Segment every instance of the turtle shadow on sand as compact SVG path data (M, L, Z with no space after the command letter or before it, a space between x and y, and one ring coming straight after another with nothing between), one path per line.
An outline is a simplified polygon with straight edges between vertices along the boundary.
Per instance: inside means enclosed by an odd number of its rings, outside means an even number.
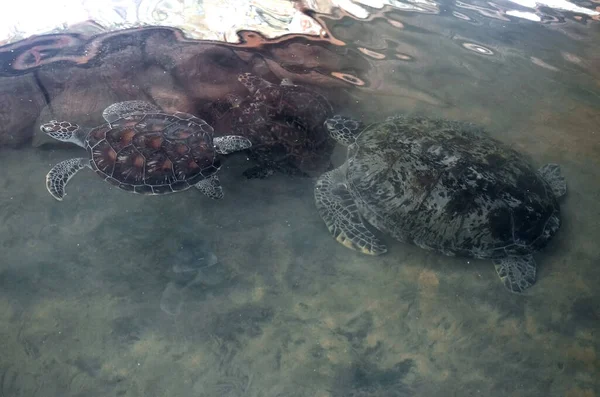
M183 305L186 291L191 287L198 284L206 286L214 286L220 284L227 278L226 269L222 266L217 266L218 262L217 256L212 252L207 242L189 239L184 239L179 242L176 250L172 257L172 270L175 276L173 280L169 282L163 291L160 301L160 309L168 315L175 316L181 313L181 309Z

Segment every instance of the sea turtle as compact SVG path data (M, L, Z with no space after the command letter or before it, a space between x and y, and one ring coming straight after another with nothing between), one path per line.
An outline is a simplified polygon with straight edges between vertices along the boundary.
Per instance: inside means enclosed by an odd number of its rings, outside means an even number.
M111 105L102 112L106 123L94 128L85 128L69 122L53 120L39 127L43 132L56 139L77 144L87 150L89 157L65 160L54 166L46 176L46 186L51 195L61 201L65 195L65 186L77 171L85 167L90 167L107 182L124 190L136 193L154 195L176 192L195 186L210 198L219 199L223 197L223 191L216 173L221 165L216 153L224 154L249 148L251 144L249 140L243 137L232 135L213 138L213 129L204 121L192 115L180 112L166 113L152 104L142 101L126 101Z
M249 153L250 158L258 165L245 171L244 175L249 178L263 178L277 171L287 174L305 176L313 173L317 175L330 168L330 160L335 144L324 127L325 120L333 115L332 107L325 97L303 86L295 85L288 79L284 79L279 85L271 83L255 75L245 73L238 76L238 80L246 87L250 94L244 98L231 94L227 94L226 101L211 104L209 110L216 133L231 132L248 138L252 143Z
M322 175L316 182L315 198L319 213L333 236L345 246L367 254L378 255L386 252L387 248L367 227L365 222L401 241L446 254L493 260L497 272L506 287L512 292L521 293L536 282L536 265L532 254L546 246L560 227L560 211L557 199L566 193L566 183L557 164L547 164L537 170L520 154L487 135L481 128L466 123L415 116L395 116L369 125L337 115L325 122L334 139L348 147L347 160L342 166Z

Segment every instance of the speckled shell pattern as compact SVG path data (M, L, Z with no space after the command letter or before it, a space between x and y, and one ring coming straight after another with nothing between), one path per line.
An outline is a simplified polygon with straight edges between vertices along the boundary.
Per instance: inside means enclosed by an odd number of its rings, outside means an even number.
M399 117L368 126L349 149L347 176L348 187L365 219L374 226L401 241L414 243L420 247L452 255L497 259L512 255L525 255L543 248L560 227L559 206L550 186L522 155L490 137L481 129L466 123L415 117Z
M254 95L254 102L262 103L266 105L270 117L275 118L279 115L293 115L304 122L306 128L311 130L322 127L324 121L332 115L333 109L327 100L321 95L302 86L294 85L272 85L259 89Z
M324 121L333 114L332 107L324 97L317 93L300 86L291 86L272 85L262 88L244 100L238 108L233 108L224 120L231 122L230 126L223 126L218 129L247 137L254 144L250 150L250 157L258 163L271 166L287 173L294 169L311 172L324 172L329 165L329 159L335 145L323 125Z
M166 114L160 113L130 114L111 123L102 125L91 130L86 140L86 147L90 155L92 168L108 182L122 189L142 194L163 194L185 190L201 180L209 177L219 169L219 164L213 144L213 129L202 120L183 113Z
M333 109L327 100L319 94L301 86L280 86L275 85L258 90L253 97L255 102L265 104L271 123L270 133L262 137L262 141L266 144L268 151L265 156L271 158L281 158L286 155L288 161L301 170L313 172L318 171L324 171L329 165L329 158L335 145L323 125L324 121L333 114ZM263 148L257 147L256 152L260 152Z

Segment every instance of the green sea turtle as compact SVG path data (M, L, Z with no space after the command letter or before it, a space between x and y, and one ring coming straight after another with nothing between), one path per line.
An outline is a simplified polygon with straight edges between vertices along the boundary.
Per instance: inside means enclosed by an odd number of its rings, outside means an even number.
M223 198L223 191L216 173L221 165L216 154L225 154L249 148L251 144L247 138L232 135L213 138L213 129L204 121L192 115L180 112L164 113L158 107L143 101L128 101L113 104L104 110L103 117L108 122L94 128L85 128L69 122L53 120L39 127L43 132L58 140L77 144L88 151L88 157L65 160L54 166L46 176L46 186L51 195L61 201L65 195L65 186L77 171L85 167L91 168L106 181L124 190L141 194L156 195L182 191L194 186L210 198L217 199Z
M217 134L231 132L248 138L252 143L252 147L248 150L249 156L257 165L245 171L244 175L249 178L265 178L276 171L290 175L306 176L312 174L319 174L331 168L330 158L335 145L324 126L325 120L333 115L333 108L324 96L306 87L294 84L286 78L279 84L274 84L260 77L247 73L238 75L238 79L250 93L247 97L241 97L231 94L227 95L226 101L210 104L208 111Z
M366 222L399 240L445 254L493 260L497 272L506 287L512 292L521 293L536 282L536 265L532 254L546 246L560 227L560 211L557 199L566 193L566 183L557 164L548 164L535 170L522 155L488 136L481 129L470 124L422 117L393 117L368 125L339 115L326 121L326 126L335 139L348 147L347 161L341 166L322 175L315 185L315 198L319 213L336 240L346 246L367 254L378 255L386 252L387 248L368 228Z

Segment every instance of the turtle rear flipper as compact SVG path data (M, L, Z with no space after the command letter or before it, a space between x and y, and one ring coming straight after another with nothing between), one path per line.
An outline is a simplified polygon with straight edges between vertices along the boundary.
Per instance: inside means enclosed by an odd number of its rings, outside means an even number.
M102 116L109 124L129 114L140 113L147 113L160 112L161 110L160 108L148 102L139 100L134 100L130 101L119 102L109 106L104 110Z
M65 189L68 182L76 173L76 172L85 167L90 167L89 159L85 158L76 158L63 161L53 167L46 176L46 186L51 195L61 202L66 193Z
M556 197L561 197L565 195L567 190L567 186L565 178L561 174L560 165L553 163L548 163L541 167L540 167L538 171L540 174L550 185Z
M493 261L497 272L499 276L506 288L515 293L522 293L536 282L536 264L532 255L526 255L522 256L511 256L501 259Z
M203 193L210 198L215 199L222 199L224 196L223 190L217 175L213 174L213 175L196 183L195 186Z
M344 171L340 167L322 175L317 181L315 188L315 199L317 208L328 229L337 241L349 248L371 255L379 255L387 252L387 248L366 226L353 199L344 183Z

